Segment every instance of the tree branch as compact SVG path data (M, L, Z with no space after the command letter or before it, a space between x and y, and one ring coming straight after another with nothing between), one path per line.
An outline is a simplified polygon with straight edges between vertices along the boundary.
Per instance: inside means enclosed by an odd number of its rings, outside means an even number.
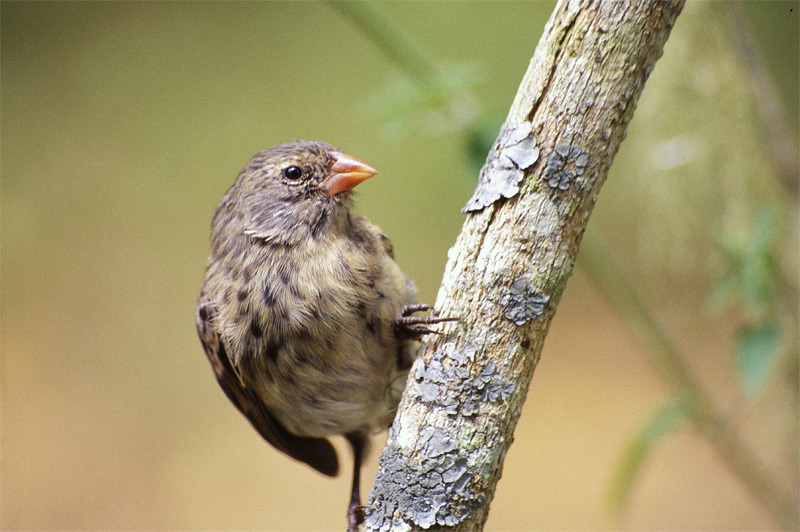
M636 2L560 1L548 22L507 118L481 172L479 185L464 211L469 213L448 262L436 306L443 315L459 317L460 321L445 328L445 335L429 338L421 348L381 458L365 526L367 530L480 529L488 516L488 509L549 325L572 270L578 247L595 202L634 111L639 96L683 5L683 0Z

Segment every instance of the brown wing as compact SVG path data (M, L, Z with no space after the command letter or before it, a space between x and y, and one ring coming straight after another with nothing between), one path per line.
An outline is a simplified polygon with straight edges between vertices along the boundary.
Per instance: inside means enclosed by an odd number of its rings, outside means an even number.
M354 224L367 232L376 235L384 251L390 258L394 259L393 245L389 238L385 235L379 227L364 216L356 214L351 214L351 218Z
M276 448L290 456L309 465L325 475L334 476L338 473L338 460L334 448L327 439L302 437L290 433L269 411L261 399L243 384L234 369L224 346L214 325L216 310L212 302L206 301L198 304L197 317L197 326L200 339L220 386L231 401L247 418L263 438Z

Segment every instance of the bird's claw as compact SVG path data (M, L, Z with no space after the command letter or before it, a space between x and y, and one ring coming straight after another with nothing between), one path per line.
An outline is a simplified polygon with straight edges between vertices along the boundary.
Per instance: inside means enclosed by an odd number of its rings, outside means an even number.
M370 509L374 509L374 507L367 505L363 505L356 503L350 505L348 512L348 532L358 532L361 524L363 524L366 515L364 510Z
M402 309L401 314L395 321L395 328L399 334L419 339L426 334L443 334L425 326L433 324L452 321L458 321L458 318L450 317L439 317L437 312L430 305L422 303L413 304L407 305ZM430 311L432 315L426 316L413 316L412 314L416 312L423 312Z
M437 316L438 314L431 305L424 303L415 303L411 304L405 305L401 311L401 317L408 317L417 312L422 312L431 311L432 315Z

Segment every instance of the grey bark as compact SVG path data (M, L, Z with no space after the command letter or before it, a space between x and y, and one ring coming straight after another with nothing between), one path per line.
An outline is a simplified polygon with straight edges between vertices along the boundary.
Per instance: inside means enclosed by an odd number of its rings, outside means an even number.
M450 255L435 307L444 315L460 318L443 328L443 336L432 335L423 343L380 460L379 470L369 501L365 530L479 530L483 526L548 328L572 270L583 231L646 81L683 6L683 0L629 2L560 1L543 33L507 118L489 154L474 195L465 208L467 218Z

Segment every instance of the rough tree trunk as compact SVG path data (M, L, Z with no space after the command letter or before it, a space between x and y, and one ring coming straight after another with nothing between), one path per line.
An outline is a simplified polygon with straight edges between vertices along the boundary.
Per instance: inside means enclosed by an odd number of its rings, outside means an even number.
M451 252L435 307L444 315L461 318L445 328L442 336L429 335L409 376L408 385L381 457L365 526L367 530L411 530L426 529L479 530L483 525L548 328L573 267L578 247L595 201L630 121L639 96L683 5L683 0L594 2L561 0L549 20L507 118L489 154L474 195L464 210L469 214Z

